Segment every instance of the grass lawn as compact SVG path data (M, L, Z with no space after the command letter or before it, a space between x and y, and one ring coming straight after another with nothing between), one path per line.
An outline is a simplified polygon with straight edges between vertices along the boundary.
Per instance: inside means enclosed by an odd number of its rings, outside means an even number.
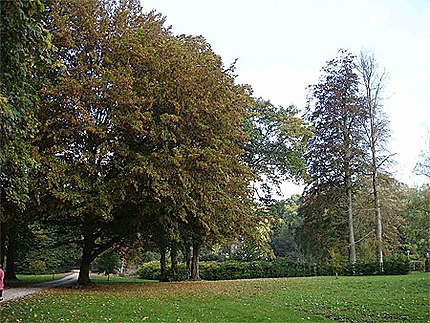
M341 320L350 322L389 321L426 322L429 318L429 300L430 276L427 272L402 276L378 276L356 277L321 277L216 281L183 282L177 283L130 283L94 284L85 289L63 288L50 289L39 294L1 304L2 322L28 321L57 322L65 321L82 322L135 322L139 321L158 322L300 322L304 320L317 321Z
M11 281L6 283L6 288L9 287L17 287L26 285L31 284L44 282L53 280L53 278L52 274L38 275L23 275L19 274L17 275L18 281ZM70 273L57 273L59 274L54 274L54 280L55 280L63 278Z
M110 276L108 281L108 277L103 275L91 275L91 281L94 283L110 284L121 283L147 283L145 282L151 283L155 283L159 281L153 280L145 280L137 278L129 278L114 276Z

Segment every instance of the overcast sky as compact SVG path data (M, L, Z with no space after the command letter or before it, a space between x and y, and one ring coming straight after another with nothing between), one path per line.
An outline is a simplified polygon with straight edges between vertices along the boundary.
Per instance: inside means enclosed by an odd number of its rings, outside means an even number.
M335 57L339 48L345 48L355 52L365 49L373 51L380 65L386 68L390 76L386 91L385 110L391 122L392 136L390 148L396 155L397 166L393 167L392 172L397 179L410 185L422 185L426 179L413 175L412 171L421 150L425 149L426 137L430 135L430 0L347 0L259 0L219 0L215 1L197 0L141 0L146 12L154 9L167 17L167 24L172 25L174 34L203 35L212 46L213 50L223 58L224 64L228 65L238 58L237 66L238 82L252 85L255 94L283 106L293 104L300 108L304 107L306 96L306 86L316 82L321 68L327 60ZM285 184L285 194L301 193L301 188Z

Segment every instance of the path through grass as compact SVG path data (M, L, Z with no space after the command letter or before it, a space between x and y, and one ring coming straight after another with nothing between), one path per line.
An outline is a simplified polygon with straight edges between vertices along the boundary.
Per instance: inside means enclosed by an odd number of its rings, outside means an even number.
M337 280L333 277L319 277L241 280L233 281L162 283L131 283L95 284L86 289L58 288L45 291L38 295L33 295L20 300L3 303L0 307L3 322L28 321L45 321L100 322L104 321L123 322L147 321L152 322L300 322L304 320L317 321L341 320L350 322L389 321L426 322L429 318L429 301L430 275L424 273L401 276L341 277Z

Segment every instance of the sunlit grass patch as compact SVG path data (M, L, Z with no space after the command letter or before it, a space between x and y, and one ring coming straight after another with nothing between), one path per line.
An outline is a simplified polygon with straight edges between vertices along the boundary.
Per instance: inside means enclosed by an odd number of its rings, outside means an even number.
M18 281L7 281L6 283L6 287L14 287L31 284L40 283L48 281L61 279L70 274L71 273L57 273L53 275L52 274L34 275L27 275L19 274L17 275Z

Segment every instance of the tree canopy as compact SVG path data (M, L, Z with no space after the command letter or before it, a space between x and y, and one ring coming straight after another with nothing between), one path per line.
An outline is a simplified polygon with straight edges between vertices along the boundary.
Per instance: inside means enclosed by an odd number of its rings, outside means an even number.
M52 8L52 40L57 48L56 59L63 60L66 70L53 75L48 74L49 83L44 88L40 114L41 130L38 142L43 156L45 181L50 197L56 200L56 212L51 212L52 216L64 218L85 238L80 283L88 283L88 265L98 254L134 231L150 226L154 219L174 228L180 224L192 236L201 242L245 232L254 223L249 185L254 178L250 168L241 161L241 144L247 137L243 124L245 108L253 103L248 88L235 83L234 75L224 67L221 60L202 37L175 36L164 25L164 18L154 13L145 14L137 2L119 3L92 0L84 3L64 2Z

